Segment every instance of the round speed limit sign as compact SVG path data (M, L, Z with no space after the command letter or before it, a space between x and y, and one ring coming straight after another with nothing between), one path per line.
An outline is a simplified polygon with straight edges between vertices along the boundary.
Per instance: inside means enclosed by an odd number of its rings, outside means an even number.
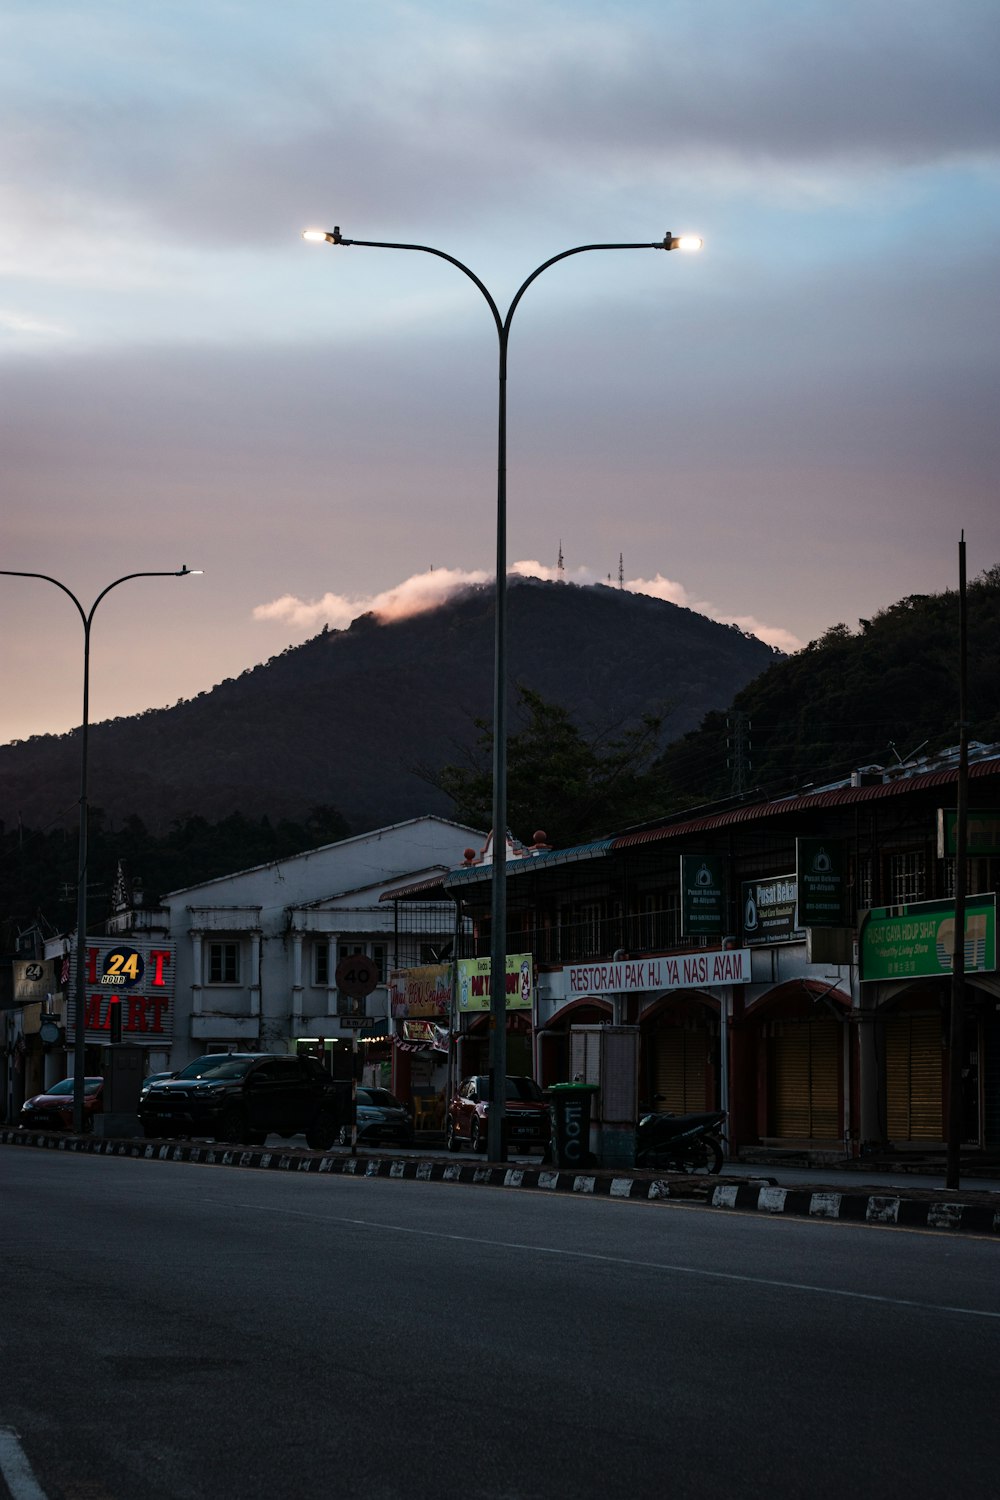
M378 967L374 960L363 954L354 954L342 958L336 967L335 980L338 990L349 996L360 998L367 996L377 985L379 981Z

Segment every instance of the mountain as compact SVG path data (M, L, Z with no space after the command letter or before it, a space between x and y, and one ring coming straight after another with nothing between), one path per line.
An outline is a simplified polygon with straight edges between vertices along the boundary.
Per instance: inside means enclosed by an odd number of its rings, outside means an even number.
M938 594L909 596L859 622L855 632L840 622L793 657L776 661L737 694L728 714L730 724L740 714L746 747L744 789L749 795L789 791L807 782L817 785L865 766L891 767L919 752L930 754L959 742L959 595L951 590ZM967 718L970 740L1000 743L1000 566L994 566L970 583L967 592ZM664 800L676 806L707 801L733 792L732 768L727 763L727 716L713 711L699 728L670 745L663 758Z
M450 813L450 802L415 769L435 770L458 759L479 737L474 720L492 717L494 601L491 587L470 590L433 611L388 624L364 615L346 630L325 632L176 706L93 725L90 734L90 800L115 824L135 814L153 831L194 814L217 821L237 810L248 817L301 818L316 806L337 807L355 833L424 812ZM567 710L586 731L628 726L666 707L665 739L688 732L774 662L775 651L752 636L670 603L608 587L511 579L508 603L508 678L512 701L520 684ZM59 736L40 736L0 747L0 820L40 827L74 826L79 774L79 731Z

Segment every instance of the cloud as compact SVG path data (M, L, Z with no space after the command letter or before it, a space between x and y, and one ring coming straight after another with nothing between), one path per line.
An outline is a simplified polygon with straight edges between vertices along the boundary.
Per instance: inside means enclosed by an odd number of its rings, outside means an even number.
M67 328L55 322L10 309L0 308L0 338L7 336L21 340L62 340L71 336Z
M366 598L327 593L317 600L307 601L288 594L253 609L253 619L266 623L282 623L301 630L318 630L324 625L341 630L361 615L372 613L383 623L403 619L438 608L468 588L491 582L493 575L485 570L433 569L412 576L395 587ZM804 643L784 627L770 625L751 616L734 616L721 611L706 601L696 601L684 586L657 574L652 580L638 579L624 581L625 590L662 599L725 624L731 624L786 653L800 650ZM521 577L570 582L580 585L609 584L613 581L582 565L568 573L535 560L521 560L509 565L509 574Z
M253 618L259 621L287 623L301 629L317 629L325 624L338 629L344 628L361 615L371 613L384 623L433 610L467 588L487 582L491 575L482 570L445 569L428 570L404 580L401 584L372 596L352 598L328 592L318 600L307 601L288 594L253 609Z
M7 107L0 112L10 181L20 182L31 228L58 222L67 238L82 221L95 233L118 215L124 232L154 225L161 242L183 240L214 247L279 242L309 213L329 208L333 183L344 215L374 227L392 204L397 223L481 222L495 206L555 203L587 182L587 199L625 185L654 193L682 178L722 177L764 191L817 192L817 175L995 158L1000 142L993 63L1000 40L1000 10L982 0L844 0L836 7L796 6L774 0L617 7L594 5L520 7L513 26L508 3L436 8L383 3L347 9L298 3L290 25L286 9L250 8L249 24L223 31L211 8L182 7L174 21L97 2L64 36L25 8L8 34Z
M704 615L720 623L733 625L783 652L790 654L802 649L804 643L792 632L782 627L769 624L751 615L737 616L720 609L711 602L694 598L683 584L668 579L657 573L652 580L637 579L625 581L625 588L633 592L659 598Z

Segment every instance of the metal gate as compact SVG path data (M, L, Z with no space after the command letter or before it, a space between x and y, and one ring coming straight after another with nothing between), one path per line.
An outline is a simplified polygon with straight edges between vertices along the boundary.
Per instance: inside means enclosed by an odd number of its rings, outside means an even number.
M939 1014L902 1014L885 1017L883 1025L885 1051L886 1129L888 1139L896 1141L932 1140L941 1141L944 1137L942 1098L943 1064L941 1018Z
M843 1134L840 1117L840 1069L842 1033L840 1024L830 1017L804 1021L788 1020L774 1023L769 1064L769 1134L778 1138L809 1140L839 1140Z
M661 1027L656 1038L655 1069L654 1083L656 1096L655 1105L658 1110L679 1114L704 1111L714 1107L714 1101L707 1098L710 1077L709 1060L710 1035L707 1030L676 1027Z

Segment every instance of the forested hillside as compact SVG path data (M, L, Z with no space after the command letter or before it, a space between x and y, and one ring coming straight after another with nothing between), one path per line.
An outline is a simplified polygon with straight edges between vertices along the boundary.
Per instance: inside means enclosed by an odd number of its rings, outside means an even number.
M673 743L661 761L665 800L678 806L727 796L733 789L737 713L744 715L744 734L749 743L743 769L746 790L783 791L807 782L818 783L866 764L894 765L921 747L931 751L958 743L959 596L956 590L936 595L912 595L884 609L852 630L840 622L795 656L777 661L735 696L729 712L709 712L699 729ZM970 738L988 742L1000 742L1000 565L974 579L968 590L968 717Z
M93 726L90 739L90 800L104 810L110 826L135 815L155 833L192 816L217 821L237 812L248 818L302 820L314 806L335 806L355 833L426 812L451 813L450 799L423 775L457 758L477 739L476 719L492 715L494 609L492 588L480 588L426 614L385 625L365 616L345 631L328 631L186 703ZM585 588L525 579L510 587L508 652L511 701L521 684L564 708L587 734L636 725L645 713L664 713L662 744L698 724L709 709L722 706L775 658L772 650L757 639L666 602L602 586ZM79 736L42 736L0 748L0 820L43 828L75 825L79 773Z

